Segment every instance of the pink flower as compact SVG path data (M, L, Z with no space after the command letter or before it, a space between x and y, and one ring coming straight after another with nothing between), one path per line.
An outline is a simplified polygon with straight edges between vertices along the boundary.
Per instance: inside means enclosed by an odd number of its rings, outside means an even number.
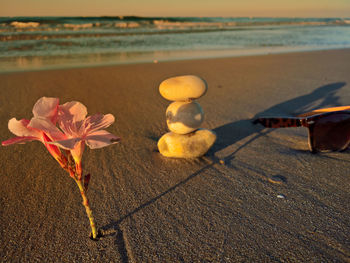
M74 101L72 102L68 102L59 106L58 115L58 123L60 128L65 134L66 138L62 140L55 140L50 143L70 151L76 164L77 173L81 175L81 160L85 144L92 149L100 148L119 142L120 138L102 129L109 127L115 120L113 114L97 114L87 117L87 110L85 106L79 102Z
M54 140L61 140L65 138L65 136L55 125L58 115L58 107L59 101L57 98L53 98L41 97L35 104L32 111L34 116L30 121L26 119L17 120L16 118L11 118L8 124L8 127L11 132L17 136L11 139L2 142L2 146L6 146L18 143L24 143L30 141L37 140L42 142L54 158L59 162L61 166L65 164L60 151L57 146L48 143ZM41 129L35 126L39 121L46 129Z
M92 149L101 148L118 142L120 138L104 130L114 122L114 116L111 114L97 114L87 117L87 110L85 106L78 102L70 102L60 105L58 98L51 98L43 97L36 102L33 108L33 117L30 121L25 119L18 120L13 118L8 122L8 129L18 137L2 142L3 146L37 140L42 142L53 156L59 163L63 169L65 169L78 185L90 223L92 231L92 237L94 240L98 239L98 233L86 193L87 191L90 178L90 174L83 176L82 172L81 157L86 143ZM65 149L63 154L58 147ZM55 125L58 124L59 128Z

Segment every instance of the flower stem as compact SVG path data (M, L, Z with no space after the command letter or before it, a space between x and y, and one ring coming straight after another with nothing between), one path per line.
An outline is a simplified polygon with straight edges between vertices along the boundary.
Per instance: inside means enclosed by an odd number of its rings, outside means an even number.
M92 231L92 238L93 240L97 240L97 237L98 233L96 228L95 221L93 216L92 211L89 204L89 201L86 195L86 189L85 191L83 180L75 179L81 193L81 195L83 199L83 204L85 207L87 215L89 219Z

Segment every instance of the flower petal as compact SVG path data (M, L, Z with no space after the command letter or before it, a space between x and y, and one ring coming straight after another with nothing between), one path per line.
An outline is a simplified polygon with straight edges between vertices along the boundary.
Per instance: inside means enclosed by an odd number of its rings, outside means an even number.
M66 139L66 137L50 120L43 118L39 118L33 117L35 118L32 118L28 126L29 127L45 132L52 140L61 140Z
M71 101L73 102L68 102L64 104L59 106L59 113L60 117L72 119L74 122L78 122L84 120L87 114L87 109L82 103L75 101Z
M58 109L59 99L57 98L41 97L35 104L32 111L34 116L35 117L39 117L46 118L50 119L53 123L55 123L57 119Z
M88 148L94 149L101 148L109 145L114 144L120 141L122 139L121 138L110 133L104 130L100 130L90 134L86 137L86 144L90 147Z
M111 114L105 114L107 115L100 114L96 114L86 118L81 128L80 134L81 133L89 134L91 133L101 129L109 127L115 120L114 116ZM81 130L84 129L84 131Z
M68 150L74 149L76 144L80 141L81 141L81 138L70 138L72 139L61 140L49 142L46 143L51 144L52 144L62 148Z
M83 153L85 148L85 144L84 141L81 140L75 144L74 149L71 149L70 151L74 160L76 164L76 172L79 174L77 175L81 175L82 171L82 169L81 162Z
M59 111L58 120L60 128L67 134L73 135L77 134L80 127L87 114L87 109L82 103L74 101L72 101L59 106Z
M2 146L6 146L19 143L19 144L23 144L23 143L35 140L40 140L36 137L30 136L23 136L19 137L15 137L8 140L2 142Z
M24 119L18 120L15 118L13 118L9 120L8 124L8 128L11 132L17 136L21 137L26 136L38 137L38 139L41 135L40 132L37 131L28 127L29 121L29 120Z

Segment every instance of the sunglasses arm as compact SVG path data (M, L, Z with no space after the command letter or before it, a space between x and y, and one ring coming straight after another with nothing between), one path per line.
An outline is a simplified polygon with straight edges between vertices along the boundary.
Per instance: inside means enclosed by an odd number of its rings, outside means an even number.
M315 115L323 113L333 112L338 111L348 111L350 110L350 106L341 106L337 107L333 107L320 109L314 110L310 112L304 113L297 116L299 117L306 117Z

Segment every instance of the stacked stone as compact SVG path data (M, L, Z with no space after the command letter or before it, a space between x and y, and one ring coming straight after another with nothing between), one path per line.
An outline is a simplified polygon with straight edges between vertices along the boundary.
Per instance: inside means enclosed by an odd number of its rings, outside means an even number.
M160 153L166 157L187 158L193 158L202 156L210 149L216 140L216 134L211 130L199 128L204 119L203 111L199 103L194 100L199 98L205 94L207 90L207 83L202 79L193 75L187 75L185 76L180 76L167 79L162 82L159 87L159 92L166 100L174 101L168 107L166 111L166 120L168 128L170 131L162 136L158 142L158 148Z

